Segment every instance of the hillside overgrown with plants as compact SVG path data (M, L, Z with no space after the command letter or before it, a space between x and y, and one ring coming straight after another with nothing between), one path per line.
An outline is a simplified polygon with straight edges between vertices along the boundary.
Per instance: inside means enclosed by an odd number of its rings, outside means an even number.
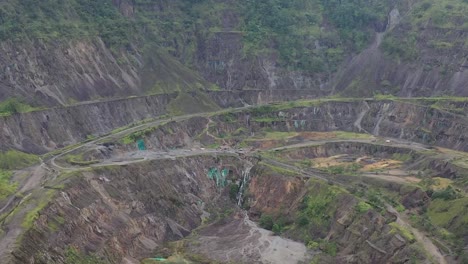
M40 2L28 0L9 0L0 4L0 40L40 39L47 41L60 39L66 40L101 37L108 46L114 48L128 48L131 43L139 43L144 39L155 42L186 61L191 61L195 55L196 42L195 35L204 35L223 30L221 21L223 11L231 10L240 16L236 31L243 33L246 54L257 55L267 52L279 53L283 67L315 72L334 71L339 63L347 53L361 51L369 42L376 26L381 28L386 22L386 16L391 7L389 1L360 0L352 1L299 0L287 1L272 0L264 1L243 0L235 3L211 0L183 1L159 1L137 0L132 2L134 13L132 17L125 17L111 1L68 0L64 1L46 0Z
M110 97L116 94L139 95L155 90L167 93L180 90L177 82L163 80L169 73L159 70L163 68L181 68L186 65L202 86L224 89L257 89L276 88L320 90L322 94L335 94L347 89L358 95L376 91L398 95L411 93L403 90L405 79L391 76L392 70L385 68L382 73L359 74L354 72L341 76L340 72L346 69L352 59L376 42L376 34L386 31L391 10L399 10L400 24L386 33L379 48L389 60L368 63L384 65L401 62L426 72L436 69L444 81L444 86L463 84L466 78L455 75L462 65L461 58L466 54L467 0L424 1L392 0L299 0L283 1L277 0L255 1L204 0L170 1L130 0L111 1L70 0L58 1L7 0L0 3L0 40L13 47L24 44L23 52L4 51L0 60L6 65L1 77L6 80L4 101L14 96L32 106L57 104L55 97L62 97L61 102L77 102L93 98ZM90 85L82 69L78 70L74 79L80 80L68 90L61 83L56 91L49 88L64 79L60 71L50 72L46 70L55 60L68 64L78 61L76 47L69 43L86 43L88 49L107 54L107 48L113 57L98 66L110 69L110 74L102 75L102 69L85 69L96 76ZM442 92L435 91L436 81L425 85L411 84L423 94L447 95L453 87L444 88ZM116 91L114 79L120 79L120 86L134 86L134 90ZM99 93L94 86L103 81L108 82L106 91ZM115 63L135 79L130 81L116 70ZM39 74L35 64L25 65L25 61L35 61L46 68ZM180 82L187 86L196 86L192 77ZM335 88L335 79L345 79L345 84ZM70 65L73 70L81 65ZM79 58L88 63L89 58ZM81 91L84 86L90 91ZM15 86L32 88L20 89ZM101 47L101 39L106 47ZM23 93L17 95L15 90Z

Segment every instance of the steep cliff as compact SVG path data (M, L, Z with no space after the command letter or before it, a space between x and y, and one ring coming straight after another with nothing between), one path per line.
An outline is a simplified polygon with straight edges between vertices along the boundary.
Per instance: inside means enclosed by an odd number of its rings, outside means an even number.
M453 0L434 4L423 1L398 1L378 3L366 0L346 4L339 1L313 1L295 0L289 3L273 0L262 3L247 1L209 0L197 1L106 1L95 3L78 0L68 0L60 6L52 1L44 1L34 9L25 1L10 0L0 6L4 26L0 27L1 53L0 60L3 64L0 102L15 96L33 106L47 106L64 105L77 102L151 93L169 93L174 91L221 89L231 90L246 89L301 89L314 90L319 95L340 93L356 96L380 93L406 96L465 95L467 85L465 12L467 4L460 0ZM10 10L19 10L16 16Z
M396 8L389 13L388 25L385 31L376 35L372 44L360 54L351 59L340 71L334 85L336 90L344 90L344 94L353 95L367 95L378 93L391 94L408 97L435 95L448 95L467 96L468 78L467 58L468 54L466 22L467 2L461 1L446 1L434 3L429 1L422 1L410 2L406 11Z
M5 263L74 263L67 253L71 250L76 250L85 255L95 255L100 257L104 263L137 263L145 257L153 257L154 252L165 248L166 242L182 239L202 223L202 219L211 212L214 216L225 208L234 206L226 194L226 190L217 188L215 181L209 179L207 175L209 168L228 166L231 172L228 180L236 180L241 174L242 162L235 157L224 156L217 158L208 155L182 159L152 162L131 166L102 168L87 172L64 175L67 180L62 189L56 191L53 200L39 214L32 228L23 235L21 245Z

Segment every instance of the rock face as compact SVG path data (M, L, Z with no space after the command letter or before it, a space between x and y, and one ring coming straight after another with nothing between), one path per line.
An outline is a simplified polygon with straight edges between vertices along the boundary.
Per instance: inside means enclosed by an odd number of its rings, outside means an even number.
M2 132L1 139L6 144L2 144L2 148L6 148L11 147L30 152L40 153L58 147L75 143L83 140L89 135L96 135L110 132L112 129L123 126L136 121L160 116L166 113L166 107L170 100L176 97L175 93L172 95L166 95L136 98L100 103L94 103L63 108L54 108L49 110L22 114L18 114L7 117L3 117L1 121Z
M317 93L330 94L331 90L321 88L327 80L325 77L301 71L290 71L279 66L277 55L273 54L256 57L246 57L243 53L243 38L242 33L230 31L231 29L225 27L224 32L215 33L213 36L198 39L199 46L197 52L197 67L199 72L209 81L214 83L227 90L256 89L303 89L312 90Z
M1 74L1 87L0 102L10 97L23 98L32 105L65 105L79 101L88 101L103 98L141 94L141 84L138 72L141 64L143 63L137 54L125 53L120 54L120 58L112 53L99 38L88 41L75 41L54 43L37 41L28 41L19 43L13 42L3 42L0 46L1 54L0 61L3 66Z
M268 113L255 113L252 119L265 117L275 120L270 122L252 122L251 129L256 130L264 126L269 126L279 131L326 131L339 130L369 133L375 135L403 139L461 150L468 150L468 145L464 143L467 137L466 133L468 124L464 117L452 112L427 106L395 101L361 101L341 102L324 102L312 107L302 107L294 108L293 104L290 109ZM152 118L165 114L169 103L176 98L177 94L163 95L132 98L113 101L94 103L22 114L17 114L7 117L0 117L2 148L15 148L23 151L40 153L60 147L85 140L88 135L101 135L109 132L116 128L148 118ZM257 90L246 92L214 92L208 93L209 97L223 107L238 107L247 104L255 104L283 100L289 100L314 97L314 93L288 93L288 91L267 91ZM465 103L454 103L459 109L466 109ZM240 120L245 120L245 113L238 114ZM231 127L232 132L238 128Z
M234 182L240 179L245 163L237 157L221 155L217 157L203 155L172 160L145 162L115 167L104 167L72 174L62 189L56 191L55 196L47 206L41 210L31 229L24 234L18 248L13 251L14 258L6 263L63 263L70 260L67 252L72 249L87 255L92 255L111 263L138 263L142 258L153 257L154 252L166 251L167 242L183 239L202 223L201 217L219 214L223 215L226 209L236 210L236 205L229 197L229 188L217 188L215 180L210 180L207 174L210 167L227 167L231 170L227 179ZM341 193L332 201L333 214L326 229L310 230L320 238L326 238L337 243L340 254L323 260L332 263L378 263L403 261L409 254L423 260L423 255L411 251L413 242L397 234L388 223L393 222L395 217L391 215L382 215L372 210L358 214L355 209L358 200L348 193ZM257 227L239 213L203 227L200 231L200 236L191 241L188 249L203 253L210 251L195 241L212 243L211 236L230 245L232 250L243 249L246 243L251 243L252 247L238 256L229 257L222 245L215 254L206 255L221 261L236 260L255 263L263 263L258 259L269 259L269 255L259 254L252 248L267 249L272 253L287 259L283 246L296 247L290 249L298 259L311 257L304 245L282 238L275 239L270 233ZM248 186L249 213L254 219L263 213L281 215L288 219L294 219L305 195L310 191L319 191L329 188L326 183L268 172L257 165L252 171L252 181ZM285 236L301 240L300 234L286 231ZM225 232L234 232L231 237ZM280 247L277 253L274 247ZM238 236L239 240L231 239Z
M154 43L146 29L142 28L135 38L128 40L129 44L119 48L106 46L100 37L78 38L69 41L61 40L55 41L37 40L3 41L0 46L0 61L4 66L0 73L0 102L11 97L18 97L35 106L49 106L66 105L70 103L134 95L142 95L151 92L171 92L188 85L193 89L208 88L214 85L224 90L269 89L296 89L313 91L318 95L328 95L340 93L356 96L371 96L376 93L388 93L403 96L468 95L468 71L466 56L466 30L460 29L460 21L452 21L453 28L440 26L429 20L425 25L410 24L416 15L406 10L418 9L420 4L405 0L397 1L400 9L393 9L388 16L387 27L382 21L370 27L374 29L370 37L374 39L362 52L341 51L342 62L336 70L317 73L292 68L282 63L274 38L268 46L268 52L258 52L253 55L245 54L246 39L242 27L246 19L234 2L226 0L213 0L213 5L219 7L220 12L212 17L203 17L201 26L191 24L191 18L178 1L158 1L141 3L125 0L112 0L115 6L127 21L134 21L137 13L152 12L148 18L158 25L160 20L189 25L176 35L168 29L158 30L159 48L146 48ZM411 48L418 51L416 58L404 59L387 54L385 46L386 37L408 41L416 31L418 36ZM315 53L323 53L322 49L333 47L339 40L330 40L324 35L323 39L312 41L307 49ZM325 22L321 27L325 35L335 29ZM147 45L143 45L140 40L149 37Z
M380 136L404 139L411 141L463 150L467 150L468 146L464 143L466 139L466 129L468 125L465 117L456 113L428 106L396 101L364 101L351 101L323 102L311 107L295 107L279 110L266 108L258 111L253 111L250 122L252 131L257 131L264 127L270 127L277 131L331 131L340 130L367 133ZM225 129L231 132L236 130L241 124L225 124ZM235 117L244 125L247 114L241 113ZM459 103L460 109L465 109L464 103Z
M320 259L321 263L398 263L406 260L411 254L417 258L425 259L421 253L414 252L411 246L413 242L392 231L392 227L388 224L396 219L391 215L384 216L371 209L363 213L356 213L355 206L358 202L356 198L349 194L341 194L333 201L333 216L329 221L329 228L325 230L310 230L314 235L315 241L320 237L337 243L339 254L334 257ZM279 216L285 219L293 217L297 212L302 200L309 190L313 192L318 192L325 187L325 183L311 182L305 182L299 178L289 178L273 173L266 173L261 170L256 170L249 188L250 213L257 216L261 213ZM298 233L294 231L286 231L284 235L297 239L304 238L304 233Z
M42 111L14 115L7 117L0 117L0 138L3 142L0 149L16 148L27 152L42 153L63 146L80 142L90 135L100 135L111 132L113 129L149 118L153 118L167 114L169 103L182 104L174 100L178 97L179 93L168 94L140 97L134 97L102 102L95 102L66 107L57 107ZM238 92L209 92L208 97L222 107L239 107L249 104L265 103L276 101L312 98L316 96L315 92L306 92L290 93L286 91L272 91L253 90ZM193 91L190 96L195 98L200 92Z
M80 251L98 255L112 263L138 263L142 258L151 257L153 252L164 247L163 243L184 238L201 223L201 216L205 210L212 212L235 204L230 202L227 194L222 195L222 189L217 189L215 181L209 179L207 175L209 168L215 166L230 166L231 172L229 180L235 180L242 173L235 168L242 168L241 162L236 158L227 156L220 159L208 156L191 157L172 161L158 161L113 168L102 168L76 175L66 185L64 189L58 192L53 200L40 214L32 229L24 235L22 245L13 253L15 258L11 263L63 263L67 249L74 247Z

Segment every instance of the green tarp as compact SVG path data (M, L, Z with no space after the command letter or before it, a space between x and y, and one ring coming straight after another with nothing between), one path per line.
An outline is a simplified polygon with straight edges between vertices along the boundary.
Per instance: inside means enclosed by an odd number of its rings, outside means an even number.
M229 173L229 169L225 168L220 171L219 172L218 168L210 168L207 176L211 179L216 181L217 188L218 187L224 187L227 185L227 181L226 179Z
M144 151L142 150L146 150L145 144L143 139L139 139L137 142L137 146L139 150Z

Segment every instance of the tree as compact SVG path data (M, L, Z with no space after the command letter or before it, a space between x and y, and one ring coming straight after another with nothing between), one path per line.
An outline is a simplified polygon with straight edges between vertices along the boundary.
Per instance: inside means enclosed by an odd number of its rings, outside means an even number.
M262 214L262 215L259 222L260 227L261 227L268 230L272 230L274 224L273 222L273 218L269 215L266 214Z

